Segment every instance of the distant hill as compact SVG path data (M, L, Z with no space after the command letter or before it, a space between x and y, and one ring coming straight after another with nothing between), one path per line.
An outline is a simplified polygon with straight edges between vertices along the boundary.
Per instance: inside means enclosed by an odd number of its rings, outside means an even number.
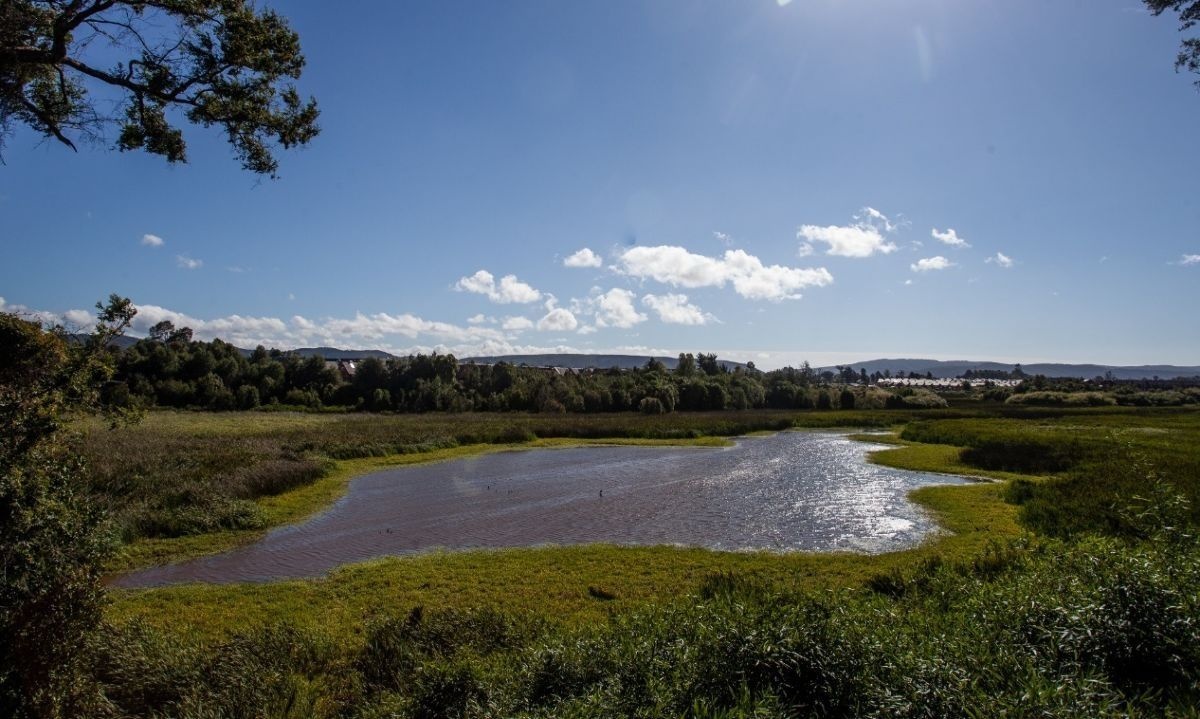
M1116 379L1134 380L1158 378L1171 379L1200 376L1200 366L1149 365L1135 366L1114 366L1091 364L1034 363L1022 365L1022 370L1028 375L1044 375L1048 377L1071 377L1088 379L1111 372ZM1015 365L988 361L969 361L965 360L943 361L928 359L880 359L847 364L857 370L866 369L867 373L890 371L893 375L912 372L920 374L932 373L935 378L952 378L961 376L968 370L986 370L1011 371ZM836 367L821 367L818 371L836 371Z
M1025 374L1090 379L1111 372L1116 379L1130 380L1200 377L1200 366L1151 365L1117 366L1093 364L1039 363L1021 364ZM462 363L492 364L502 362L518 365L608 369L612 367L627 369L643 367L652 358L648 355L596 354L553 354L482 356L459 358ZM1012 371L1014 364L987 361L955 360L950 361L914 358L872 360L847 364L857 370L865 369L869 373L890 371L892 375L914 372L923 375L930 373L936 378L956 378L971 370ZM378 349L345 349L330 347L306 347L288 351L302 357L319 356L329 360L376 358L387 360L398 356ZM139 339L123 336L114 339L114 345L125 349ZM677 357L661 356L655 358L671 370L677 366ZM743 363L718 359L726 369L747 366ZM837 371L835 366L815 368L819 371ZM87 335L72 335L73 340L82 341ZM238 348L243 355L250 355L250 350Z
M362 359L373 357L385 360L397 357L397 356L382 350L361 349L357 350L326 347L317 347L313 348L300 348L288 351L299 356L307 357L317 355L327 360L350 359Z
M484 356L460 358L459 363L494 364L502 361L514 365L549 366L582 369L589 368L608 369L614 367L628 369L644 367L652 356L628 355L583 354L532 354L524 355ZM654 357L669 369L674 369L678 363L678 357ZM719 363L727 369L747 366L742 363L718 359Z

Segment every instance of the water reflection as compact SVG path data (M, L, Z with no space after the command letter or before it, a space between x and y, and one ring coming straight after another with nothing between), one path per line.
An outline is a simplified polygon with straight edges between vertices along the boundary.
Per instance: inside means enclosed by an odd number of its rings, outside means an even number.
M965 481L951 477L895 470L866 463L865 453L879 447L830 433L787 432L771 436L740 439L735 447L721 449L606 447L506 452L435 464L382 471L353 480L346 495L328 511L304 523L274 530L259 542L225 554L135 573L119 579L119 586L150 586L190 581L227 582L318 576L341 564L387 555L401 555L439 547L458 549L604 542L637 545L680 544L723 550L825 550L890 551L915 544L934 527L931 518L904 497L909 490L923 485Z

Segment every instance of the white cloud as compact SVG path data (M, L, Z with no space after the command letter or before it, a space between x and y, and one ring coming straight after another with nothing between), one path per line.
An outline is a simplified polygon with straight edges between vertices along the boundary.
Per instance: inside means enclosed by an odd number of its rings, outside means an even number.
M826 254L831 255L856 258L869 257L877 253L888 254L899 249L896 244L886 239L885 235L894 232L898 226L882 213L870 207L866 207L854 216L852 224L845 226L831 226L803 225L797 230L797 238L802 238L808 243L820 242L829 245Z
M328 346L381 349L397 355L434 352L451 353L459 357L487 355L597 352L628 353L632 348L555 345L517 344L513 335L495 327L462 326L428 320L409 314L359 313L347 318L308 318L297 314L285 319L235 314L211 319L200 318L156 305L140 304L130 332L130 336L144 336L149 328L160 321L169 320L179 327L190 327L197 339L208 340L218 337L239 347L252 348L259 344L286 350L306 346ZM569 331L577 329L579 334L589 334L597 330L583 325L567 309L554 309L535 326L546 331ZM62 323L63 314L36 310L8 303L0 296L0 312L8 312L47 324ZM73 320L93 319L86 310L72 310L65 314ZM605 310L619 316L610 303ZM655 350L655 354L675 354L664 350Z
M784 299L799 299L801 295L798 290L810 286L825 286L833 282L833 277L825 268L807 269L791 268L778 265L764 266L759 259L740 250L726 252L726 264L732 268L732 282L736 293L748 299L763 299L773 301L780 301Z
M90 328L95 322L95 316L92 311L79 309L73 309L64 313L63 317L69 325L79 328Z
M800 298L799 290L811 286L824 286L833 282L833 276L824 268L793 268L776 265L766 266L756 257L741 250L727 250L720 259L692 253L682 247L675 246L632 247L620 255L616 264L617 272L643 279L648 278L677 287L721 287L731 283L738 294L748 299L764 299L774 301Z
M563 263L565 267L580 268L598 268L602 266L603 262L600 256L595 253L589 248L584 247L566 258Z
M985 261L988 263L992 263L1002 268L1008 269L1014 265L1014 261L1008 256L998 251L994 256L988 257Z
M553 308L542 318L537 322L537 329L540 331L574 331L578 326L578 321L572 312L564 308Z
M716 240L725 246L728 247L732 246L733 240L730 234L714 230L713 235Z
M714 318L695 305L688 303L687 295L679 294L672 294L658 295L648 294L642 297L642 303L656 312L662 322L672 324L695 325L703 325Z
M144 246L155 247L162 247L165 243L164 239L154 234L144 234L139 243Z
M803 242L799 247L796 255L801 258L810 256L815 253L815 249L813 245L807 242Z
M294 315L291 320L292 324L296 326L301 332L310 333L318 330L318 326L313 322L303 317L304 316Z
M481 313L479 313L467 319L468 324L475 325L495 322L493 318L489 317Z
M931 236L944 244L958 248L969 248L971 245L962 238L958 236L956 232L953 228L949 228L944 232L940 232L934 227L931 232Z
M593 299L595 310L596 319L595 323L597 327L603 328L607 327L628 328L646 320L647 316L637 311L633 303L635 295L631 291L619 288L614 288L598 296Z
M507 275L503 277L496 283L494 276L486 270L479 270L473 275L460 278L455 286L456 290L486 295L491 301L500 304L537 302L541 298L542 294L531 286L518 280L515 275Z
M95 323L95 317L92 311L80 309L71 309L62 314L46 311L33 309L21 304L8 304L4 298L0 296L0 312L13 314L27 320L36 322L43 325L64 325L70 330L87 330Z
M1184 254L1179 261L1178 264L1184 266L1200 264L1200 254Z
M888 217L881 212L869 206L864 208L852 218L861 223L865 223L880 228L882 231L890 233L895 231L899 225L890 221Z
M184 269L193 270L201 268L203 265L203 261L201 260L191 258L184 255L176 255L177 266Z
M945 270L955 265L943 256L933 256L935 257L920 259L915 263L910 265L910 269L914 272L923 272Z
M519 331L532 328L534 325L533 321L523 316L512 316L505 319L501 325L502 329L512 331Z

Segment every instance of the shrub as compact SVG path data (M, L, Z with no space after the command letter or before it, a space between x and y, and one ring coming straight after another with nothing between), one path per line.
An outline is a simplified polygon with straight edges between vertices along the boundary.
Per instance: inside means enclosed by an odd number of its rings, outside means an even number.
M644 397L639 403L639 410L642 414L649 415L654 415L663 414L665 410L661 401L655 397Z

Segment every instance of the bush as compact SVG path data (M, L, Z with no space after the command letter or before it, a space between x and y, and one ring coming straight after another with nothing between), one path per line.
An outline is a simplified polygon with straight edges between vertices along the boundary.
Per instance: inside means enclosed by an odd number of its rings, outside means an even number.
M663 414L665 410L661 401L655 397L644 397L639 404L639 411L645 415L654 415Z
M1079 407L1092 406L1113 406L1118 403L1112 396L1098 392L1067 392L1045 391L1033 391L1024 393L1013 394L1006 399L1006 403L1012 405L1055 406L1075 406Z

